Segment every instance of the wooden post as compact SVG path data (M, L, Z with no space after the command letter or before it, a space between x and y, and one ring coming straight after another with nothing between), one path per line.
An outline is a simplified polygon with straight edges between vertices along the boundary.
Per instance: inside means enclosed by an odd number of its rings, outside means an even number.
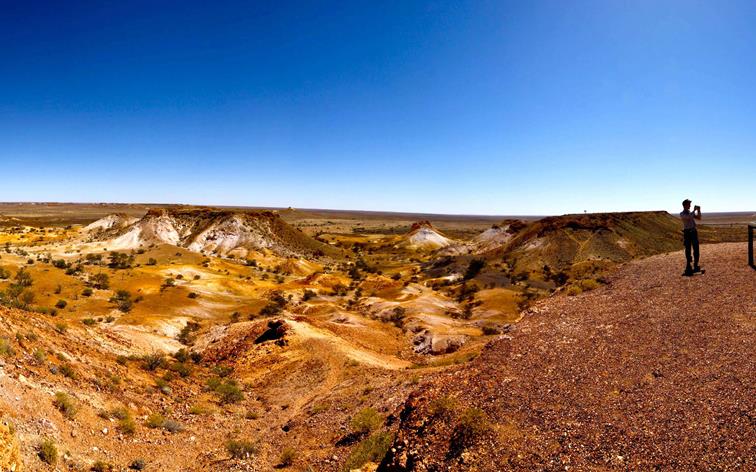
M752 268L756 269L756 263L754 260L754 233L756 229L756 223L752 223L748 225L748 258L749 264Z

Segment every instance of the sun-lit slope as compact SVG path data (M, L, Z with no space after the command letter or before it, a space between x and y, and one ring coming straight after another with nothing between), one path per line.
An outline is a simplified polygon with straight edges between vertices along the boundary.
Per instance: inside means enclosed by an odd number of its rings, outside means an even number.
M679 220L664 211L652 212L604 213L547 217L532 223L523 229L503 247L492 252L492 256L504 255L518 271L538 271L546 264L553 270L568 270L581 263L614 263L679 249L681 244Z
M134 223L140 219L138 218L132 217L124 213L114 213L97 220L82 228L82 231L86 233L93 233L115 229L122 229Z
M149 211L142 219L129 226L118 231L111 231L101 236L100 241L106 242L109 249L125 250L148 246L154 244L169 244L186 248L192 251L215 255L245 257L252 251L268 250L282 256L318 255L333 252L332 248L313 239L283 221L275 212L265 211L244 212L196 209L186 210L171 210L155 209Z

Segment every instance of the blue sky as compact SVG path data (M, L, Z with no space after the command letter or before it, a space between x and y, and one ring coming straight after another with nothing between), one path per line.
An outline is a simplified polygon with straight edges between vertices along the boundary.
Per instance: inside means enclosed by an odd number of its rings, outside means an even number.
M658 209L676 210L685 196L711 211L756 210L756 2L631 1L313 2L149 1L119 2L1 2L0 27L0 201L80 201L157 202L487 214L558 214L571 212Z

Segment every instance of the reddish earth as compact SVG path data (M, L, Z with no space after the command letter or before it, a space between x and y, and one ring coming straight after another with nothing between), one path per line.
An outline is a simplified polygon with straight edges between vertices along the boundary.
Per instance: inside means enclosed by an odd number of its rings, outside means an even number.
M380 470L404 471L487 470L756 470L756 272L745 264L745 243L702 245L702 262L708 272L688 279L680 276L685 261L679 252L627 263L611 276L607 285L576 297L556 296L535 305L510 333L490 343L473 365L443 374L409 398L402 412L398 438Z

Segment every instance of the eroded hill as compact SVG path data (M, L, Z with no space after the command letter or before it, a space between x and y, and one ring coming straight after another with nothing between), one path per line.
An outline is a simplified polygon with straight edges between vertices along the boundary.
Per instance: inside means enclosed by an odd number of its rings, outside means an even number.
M744 263L745 244L703 245L702 258L708 270L705 275L693 278L680 277L680 252L630 262L609 278L605 287L575 297L559 296L536 304L508 334L491 343L471 365L441 375L411 396L402 411L398 436L380 471L481 470L748 470L756 467L756 424L753 420L756 400L756 273Z

